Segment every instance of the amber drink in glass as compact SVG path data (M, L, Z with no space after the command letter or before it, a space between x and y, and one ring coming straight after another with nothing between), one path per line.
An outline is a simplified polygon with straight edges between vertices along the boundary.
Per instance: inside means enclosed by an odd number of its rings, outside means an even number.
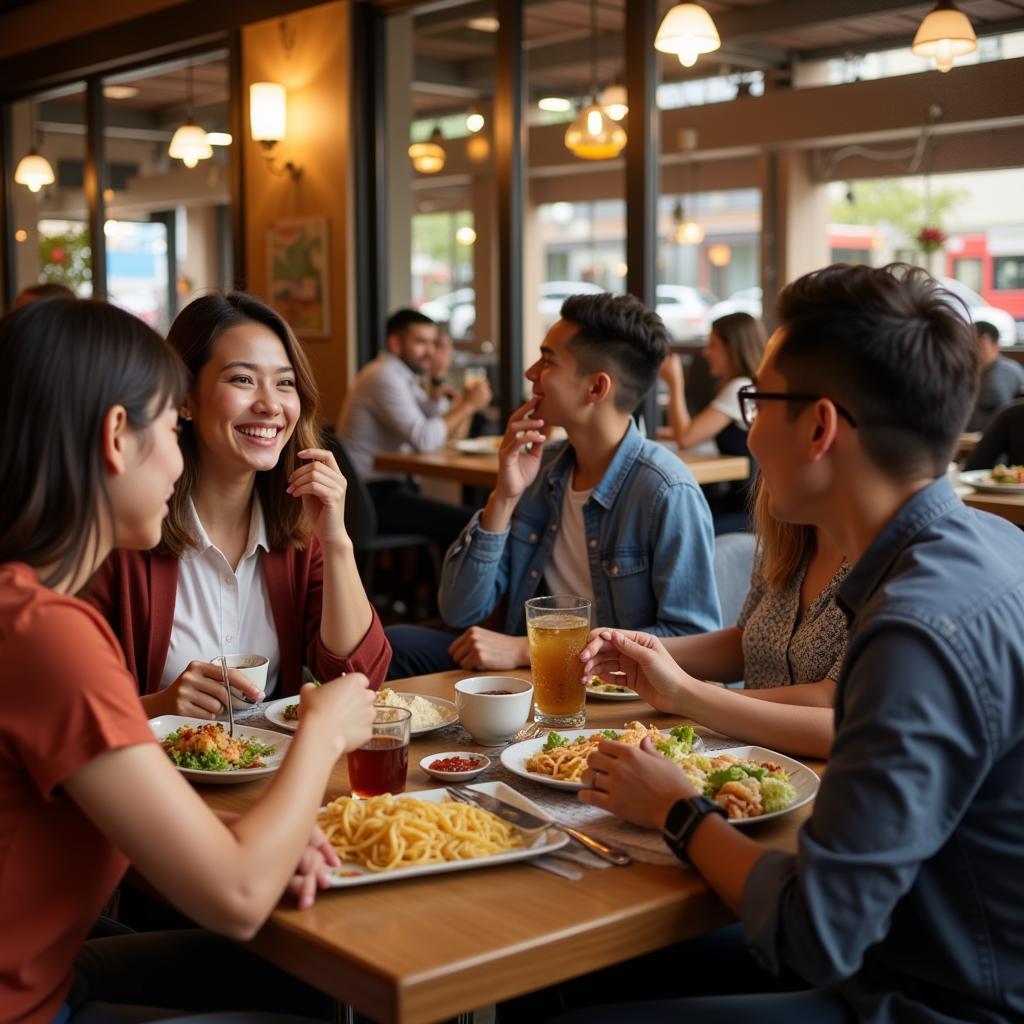
M354 797L365 798L389 793L396 794L404 792L406 784L410 737L411 713L408 709L377 706L372 736L363 746L347 753L347 762L350 787Z
M586 645L590 629L590 601L572 596L550 596L525 601L528 636L534 689L534 720L557 728L582 726L585 722L585 691L582 681L582 665L578 657Z

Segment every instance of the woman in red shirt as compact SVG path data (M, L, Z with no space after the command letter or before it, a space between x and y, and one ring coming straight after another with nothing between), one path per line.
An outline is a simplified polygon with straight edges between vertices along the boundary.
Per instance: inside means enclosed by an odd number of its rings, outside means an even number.
M177 435L178 406L186 377L176 356L151 329L127 313L102 303L56 300L36 303L0 319L0 437L0 598L0 881L0 1019L33 1024L75 1018L67 999L79 947L130 862L169 901L201 925L242 941L253 935L288 886L308 905L334 855L313 823L332 766L341 754L369 738L374 698L364 675L353 674L328 686L303 688L303 715L289 753L256 806L240 817L225 822L209 809L156 744L119 645L101 615L75 596L115 545L137 551L156 544L182 462ZM159 966L186 1007L193 978L178 974L171 959Z
M221 670L213 661L219 654L258 654L270 659L267 691L288 697L298 692L305 664L319 680L355 671L366 674L375 688L384 679L391 652L378 618L364 592L344 518L345 482L331 453L320 446L316 384L307 358L289 327L276 312L245 293L206 295L191 302L174 320L167 341L182 357L190 373L190 386L181 408L180 441L186 467L171 500L159 547L153 552L117 551L101 566L88 599L102 612L121 641L148 715L177 714L213 719L222 709ZM262 700L264 692L236 672L231 683L251 700Z

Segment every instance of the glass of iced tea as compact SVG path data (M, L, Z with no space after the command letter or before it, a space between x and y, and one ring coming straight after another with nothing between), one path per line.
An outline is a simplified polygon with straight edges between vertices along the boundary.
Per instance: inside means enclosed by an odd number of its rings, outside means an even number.
M409 709L377 706L372 737L363 746L347 753L347 763L350 787L354 797L363 798L389 793L396 794L404 792L407 775L411 720Z
M528 637L534 689L534 720L557 727L578 727L584 725L586 695L582 681L582 667L579 656L586 645L590 629L590 601L575 596L551 596L529 599L525 603Z

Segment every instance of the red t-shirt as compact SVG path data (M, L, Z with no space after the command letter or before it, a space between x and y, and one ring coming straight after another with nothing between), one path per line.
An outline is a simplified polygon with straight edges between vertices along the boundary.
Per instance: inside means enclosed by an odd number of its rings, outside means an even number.
M23 564L0 564L0 1020L47 1023L57 1013L70 987L74 957L104 904L128 867L126 858L95 827L60 788L60 783L105 751L155 741L117 641L102 617L91 607L75 598L59 595L41 585L34 570Z

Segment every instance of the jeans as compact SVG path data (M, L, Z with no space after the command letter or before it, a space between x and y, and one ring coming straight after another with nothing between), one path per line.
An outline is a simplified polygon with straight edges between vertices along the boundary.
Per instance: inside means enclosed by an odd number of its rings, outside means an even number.
M459 667L449 653L448 648L461 633L407 624L387 626L385 633L392 649L392 658L386 678L392 680L450 670Z

